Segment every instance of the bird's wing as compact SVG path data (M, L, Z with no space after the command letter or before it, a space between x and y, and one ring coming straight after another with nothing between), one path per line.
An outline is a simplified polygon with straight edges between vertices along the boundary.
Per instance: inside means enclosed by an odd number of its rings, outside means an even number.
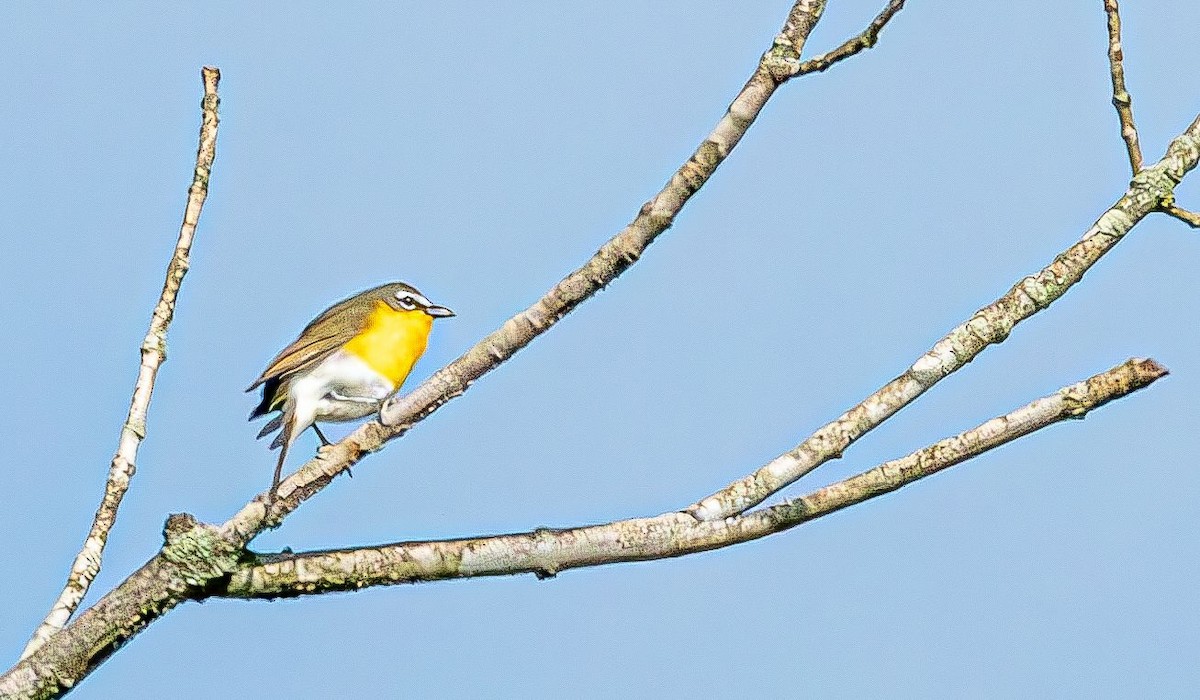
M269 380L287 375L313 366L326 358L347 342L353 335L343 339L340 335L329 335L324 337L299 339L282 350L272 361L260 376L246 391L252 391Z
M372 309L368 308L356 308L343 302L325 311L306 327L299 338L280 352L247 390L251 391L271 379L278 378L312 367L335 352L365 329Z

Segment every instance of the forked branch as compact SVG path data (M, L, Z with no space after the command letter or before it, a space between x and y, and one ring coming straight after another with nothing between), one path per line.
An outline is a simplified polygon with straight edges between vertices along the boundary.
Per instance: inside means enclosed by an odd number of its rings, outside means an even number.
M1108 54L1113 97L1111 102L1116 110L1132 173L1135 175L1143 169L1143 159L1132 109L1132 98L1126 88L1124 72L1124 56L1121 40L1121 22L1117 0L1104 0L1104 7L1107 17L1108 39ZM1200 228L1200 215L1176 205L1172 197L1163 200L1156 209L1173 217L1194 228Z
M1022 279L1004 295L949 332L898 377L764 467L687 508L699 520L716 520L741 513L828 461L841 456L845 449L947 376L960 369L988 347L1005 340L1017 324L1048 307L1082 279L1083 275L1144 217L1156 210L1160 203L1171 196L1175 186L1200 160L1200 116L1172 142L1162 160L1136 174L1125 194L1095 222L1080 241L1055 257L1054 261L1038 273Z
M1166 374L1166 369L1152 360L1134 359L960 434L801 497L776 505L722 520L699 521L680 512L573 529L541 529L528 533L446 541L410 542L373 547L277 555L261 555L237 568L225 585L210 591L216 597L271 598L361 589L366 587L457 578L533 573L544 578L567 569L678 556L729 546L783 531L841 509L890 492L1056 422L1082 417L1097 407L1145 387Z
M824 71L839 62L855 55L876 45L882 30L887 24L904 6L906 0L891 0L888 4L871 22L861 33L849 39L833 50L804 61L800 65L797 71L798 75Z
M399 436L507 359L636 262L735 147L776 89L790 78L867 49L903 3L893 0L865 32L829 54L801 63L800 52L825 6L823 0L798 0L782 30L713 132L626 228L534 304L406 396L388 402L378 422L367 423L282 482L275 507L268 514L261 495L219 528L179 515L169 519L161 552L0 679L0 696L42 697L64 693L139 631L182 601L218 596L272 597L429 579L531 572L549 576L567 568L619 561L676 556L765 536L895 489L1058 420L1076 416L1149 384L1166 372L1153 361L1135 360L948 440L792 501L747 512L772 494L833 456L989 346L1003 340L1015 325L1060 297L1141 218L1170 202L1175 185L1200 159L1200 118L1173 142L1161 162L1138 171L1128 190L1082 238L1043 271L1019 282L1010 292L949 333L905 373L792 451L684 512L591 527L441 542L405 543L374 548L293 555L252 555L243 549L263 529L273 526L363 456Z

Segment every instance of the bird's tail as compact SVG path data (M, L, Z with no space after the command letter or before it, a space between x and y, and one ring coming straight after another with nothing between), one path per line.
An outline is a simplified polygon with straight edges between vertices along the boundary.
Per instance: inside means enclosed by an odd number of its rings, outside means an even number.
M273 504L281 478L283 467L287 457L289 449L293 441L296 424L296 416L292 405L285 405L281 418L281 424L280 433L276 440L280 445L280 452L274 474L271 488L268 499L268 505Z
M280 414L273 417L262 429L257 436L257 439L261 439L281 429L284 417ZM270 446L271 450L280 446L282 439L282 435L277 435L273 440Z

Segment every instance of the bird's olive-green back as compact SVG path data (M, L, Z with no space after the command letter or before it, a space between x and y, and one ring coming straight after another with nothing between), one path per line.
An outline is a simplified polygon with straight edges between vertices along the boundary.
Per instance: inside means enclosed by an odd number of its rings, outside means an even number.
M276 356L262 374L246 391L252 390L270 379L280 378L314 366L347 343L364 330L377 302L383 301L394 307L396 302L396 292L417 290L403 282L393 282L360 293L339 302L323 312L303 329L299 337Z

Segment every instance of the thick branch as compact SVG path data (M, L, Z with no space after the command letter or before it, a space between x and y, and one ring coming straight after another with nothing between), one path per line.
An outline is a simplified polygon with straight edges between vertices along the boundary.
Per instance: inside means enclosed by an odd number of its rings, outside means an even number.
M1010 291L949 332L906 371L798 445L755 472L686 509L699 520L717 520L745 511L829 460L838 457L851 444L924 393L942 379L966 365L988 346L1002 342L1017 324L1044 309L1066 293L1110 249L1142 219L1171 197L1174 187L1200 160L1200 116L1182 134L1172 141L1163 160L1137 173L1125 194L1086 232L1081 240L1056 257L1052 263L1038 273L1020 280Z
M199 144L193 178L175 250L167 268L165 282L141 348L141 362L127 418L122 428L118 447L110 465L105 492L87 537L73 564L65 586L44 621L40 624L22 653L22 658L27 657L67 623L86 594L100 567L108 535L115 521L119 507L134 474L138 448L145 436L147 413L159 368L166 359L166 335L174 313L178 292L189 265L189 256L197 224L207 193L209 178L214 160L218 121L218 86L220 75L216 68L204 67L202 71L204 90Z
M571 568L678 556L724 547L773 534L899 488L1058 421L1082 417L1090 410L1144 387L1166 374L1166 370L1152 360L1132 360L954 437L799 498L728 519L702 522L679 512L594 526L561 530L541 529L528 533L446 541L400 543L375 547L264 556L242 565L223 588L210 590L213 596L247 598L276 598L443 579L533 573L543 578Z
M0 677L0 698L50 698L65 694L135 634L185 600L202 597L201 587L234 572L244 552L223 540L215 527L198 523L189 515L172 515L164 528L164 546L159 553L30 655Z
M216 596L266 598L426 580L532 572L546 577L569 568L613 562L677 556L759 538L891 491L1057 421L1082 417L1090 410L1152 383L1167 372L1151 360L1133 360L955 437L800 498L724 521L701 522L681 513L568 530L540 530L526 534L437 542L411 543L359 550L250 558L224 540L219 530L182 515L171 516L166 526L164 550L45 645L0 678L0 698L46 698L66 692L134 634L184 600Z

